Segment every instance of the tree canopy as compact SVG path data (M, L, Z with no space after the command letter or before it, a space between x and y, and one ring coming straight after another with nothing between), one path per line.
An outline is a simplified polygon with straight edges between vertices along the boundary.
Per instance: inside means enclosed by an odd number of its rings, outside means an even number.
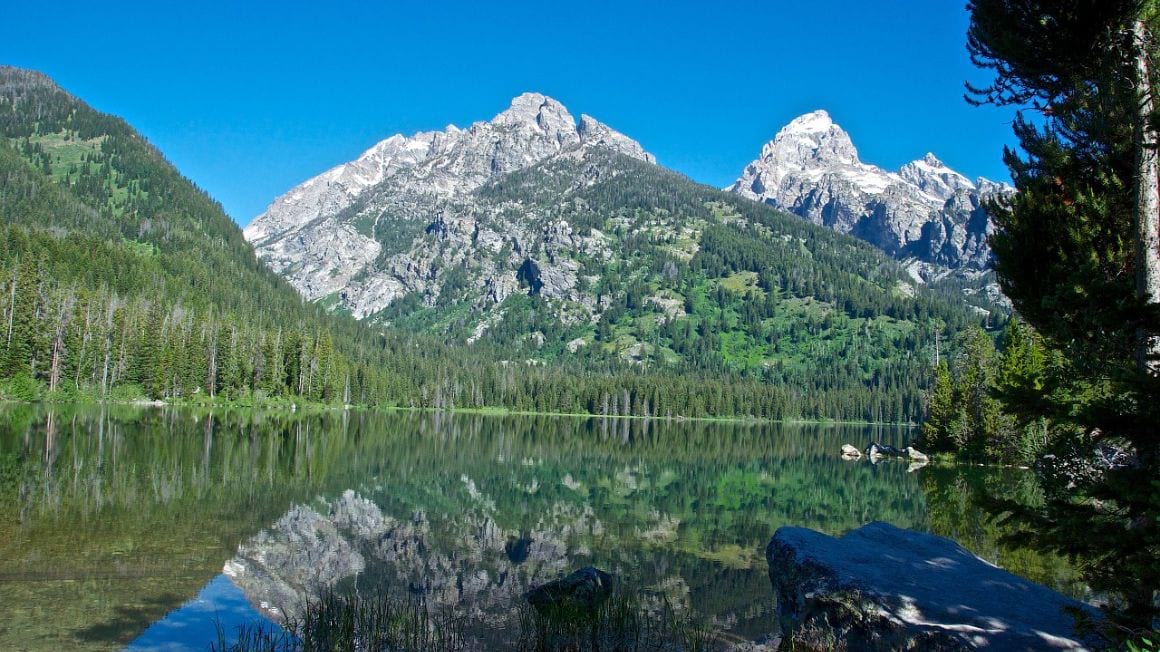
M1052 456L1039 463L1047 498L1041 509L1017 511L1036 542L1080 558L1092 587L1123 597L1111 612L1129 626L1148 627L1157 613L1155 592L1160 585L1160 481L1157 474L1160 449L1160 380L1156 373L1155 344L1160 336L1157 230L1156 114L1152 100L1158 54L1153 35L1158 25L1156 2L1132 0L973 0L967 46L975 63L994 75L988 86L967 86L967 101L1018 106L1015 130L1020 148L1003 154L1019 193L990 209L997 228L993 241L999 282L1019 313L1043 338L1047 353L1023 352L1021 364L1001 373L996 386L1007 408L1024 426L1045 419Z

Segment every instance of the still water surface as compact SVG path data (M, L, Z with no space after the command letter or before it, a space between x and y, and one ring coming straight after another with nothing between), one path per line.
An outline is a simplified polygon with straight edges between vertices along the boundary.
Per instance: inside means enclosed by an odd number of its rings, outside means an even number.
M952 537L990 561L1081 598L1084 589L1060 560L998 545L999 532L970 501L979 487L1033 501L1037 493L1030 474L1013 470L959 469L843 461L836 455L842 443L905 445L914 433L901 428L350 412L314 415L145 408L54 408L0 405L0 650L88 649L205 650L221 628L295 614L316 587L398 592L484 621L509 611L526 589L589 563L610 570L629 584L664 594L676 608L731 637L753 639L776 631L775 607L762 550L777 527L791 523L837 534L876 519Z

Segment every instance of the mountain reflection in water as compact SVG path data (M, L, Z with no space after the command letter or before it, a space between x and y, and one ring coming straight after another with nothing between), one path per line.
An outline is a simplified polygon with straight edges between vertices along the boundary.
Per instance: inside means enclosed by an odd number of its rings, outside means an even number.
M753 639L777 630L763 550L775 528L788 523L838 533L876 519L951 536L989 560L1072 594L1083 594L1066 565L1052 557L1005 549L995 542L1000 532L971 504L971 492L980 487L1033 501L1038 494L1031 475L1013 470L960 469L842 461L837 453L842 443L905 445L911 434L904 428L363 412L304 414L118 407L53 409L6 405L0 424L0 649L118 649L132 642L149 649L164 649L168 630L176 647L204 649L217 633L192 613L236 612L237 602L213 597L227 579L244 594L254 618L294 616L307 598L326 587L412 596L501 627L526 589L589 563L610 570L632 585L665 594L678 610L729 635Z

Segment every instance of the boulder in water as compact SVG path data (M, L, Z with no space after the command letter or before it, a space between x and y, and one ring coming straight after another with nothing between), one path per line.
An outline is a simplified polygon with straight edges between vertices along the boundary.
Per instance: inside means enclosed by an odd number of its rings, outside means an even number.
M1076 631L1073 614L1082 613L1098 621L1098 610L989 564L949 539L901 528L876 521L836 538L801 527L781 527L767 546L768 571L776 595L784 649L807 650L1024 650L1082 649L1088 646Z
M910 460L924 463L929 461L929 457L925 454L912 447L908 446L905 451Z
M862 457L862 453L854 446L850 444L843 444L841 448L841 454L843 458L852 459L856 459Z
M906 457L906 452L893 446L879 444L873 441L866 449L866 454L869 458L873 459L877 457Z

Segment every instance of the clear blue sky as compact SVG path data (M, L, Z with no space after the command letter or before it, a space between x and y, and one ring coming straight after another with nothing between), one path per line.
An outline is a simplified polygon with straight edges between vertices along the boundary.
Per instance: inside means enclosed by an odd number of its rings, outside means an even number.
M244 225L278 194L333 165L349 160L383 137L491 118L521 91L538 91L559 99L577 116L585 112L639 140L662 164L717 187L729 184L782 125L803 112L825 107L850 133L864 160L892 169L929 151L970 177L1008 178L1000 160L1002 145L1011 142L1011 110L971 108L961 99L963 79L985 80L970 64L964 47L967 18L963 0L771 0L749 3L617 0L613 2L270 2L123 3L2 0L0 62L41 70L98 109L124 116Z

